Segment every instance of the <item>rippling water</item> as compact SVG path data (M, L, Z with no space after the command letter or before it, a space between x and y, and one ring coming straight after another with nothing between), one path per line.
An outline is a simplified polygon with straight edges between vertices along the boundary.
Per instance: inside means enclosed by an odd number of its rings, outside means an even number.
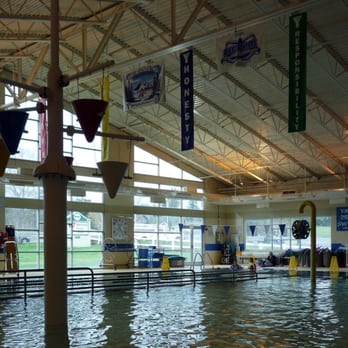
M211 347L215 348L224 347L266 347L324 347L341 348L348 347L348 333L344 326L348 318L348 279L318 279L314 288L311 284L310 279L301 277L261 279L257 282L246 282L233 284L221 283L213 283L205 285L151 289L148 293L144 290L134 290L96 293L93 297L89 294L73 295L69 297L69 338L71 347L125 347ZM29 298L26 305L23 300L10 300L6 302L0 302L0 347L36 347L44 347L43 298Z

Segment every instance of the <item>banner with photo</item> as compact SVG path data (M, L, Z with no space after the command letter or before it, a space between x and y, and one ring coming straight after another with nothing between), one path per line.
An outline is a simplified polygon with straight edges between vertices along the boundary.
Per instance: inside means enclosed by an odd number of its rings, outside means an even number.
M259 63L265 59L264 39L263 28L255 28L253 29L240 31L236 31L232 34L221 38L216 41L216 45L217 67L220 72L226 72L234 67L244 67L251 64L255 64Z
M128 111L132 108L152 103L157 103L164 100L165 95L164 82L164 66L160 64L152 65L145 66L124 75L123 82L123 101L124 111Z

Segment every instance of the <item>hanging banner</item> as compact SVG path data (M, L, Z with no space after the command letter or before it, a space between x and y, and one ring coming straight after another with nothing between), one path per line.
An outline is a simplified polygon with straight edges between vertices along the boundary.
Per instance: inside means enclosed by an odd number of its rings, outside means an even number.
M279 224L280 231L282 236L284 236L285 232L285 230L286 224Z
M227 72L231 70L231 68L244 67L262 62L265 58L263 27L255 27L250 30L236 31L232 34L221 38L216 41L216 45L217 67L220 72Z
M252 236L254 236L255 235L256 225L250 225L249 228Z
M48 141L47 120L47 116L46 111L47 99L41 97L39 100L39 104L40 103L44 106L39 114L40 134L40 156L41 161L44 161L47 155L48 151Z
M348 207L337 207L336 210L336 230L339 231L348 231Z
M203 235L206 229L206 225L201 225L200 228L201 226L201 231Z
M181 147L182 151L190 150L194 148L194 111L193 88L193 52L191 49L180 54L180 62L181 84L181 142L182 146Z
M134 107L141 106L152 103L158 103L164 99L164 66L160 64L148 66L140 68L135 71L125 74L123 80L123 86L124 112Z
M288 119L288 132L295 132L304 131L306 128L306 55L307 35L306 31L307 23L307 14L305 13L294 15L289 18L289 105L288 110L289 114Z
M230 228L230 226L229 225L225 225L224 228L224 229L226 236L228 235Z

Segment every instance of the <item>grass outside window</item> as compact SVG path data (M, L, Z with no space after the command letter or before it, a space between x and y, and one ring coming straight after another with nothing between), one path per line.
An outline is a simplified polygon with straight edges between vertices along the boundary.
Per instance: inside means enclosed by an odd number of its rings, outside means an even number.
M102 249L101 245L92 245L89 247L75 247L73 251L69 250L67 256L68 267L88 267L95 268L99 267L102 257ZM39 246L37 243L26 243L24 244L18 244L17 247L18 247L19 265L20 269L29 269L44 268L44 247L42 242Z

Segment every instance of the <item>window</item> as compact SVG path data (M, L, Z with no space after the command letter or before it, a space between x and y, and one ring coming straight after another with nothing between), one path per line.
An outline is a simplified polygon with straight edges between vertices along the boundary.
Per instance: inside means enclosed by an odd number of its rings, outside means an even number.
M188 211L204 212L204 199L199 197L195 198L184 198L188 189L187 185L193 184L188 181L202 182L202 180L159 158L135 146L134 157L135 173L145 175L152 175L151 179L144 178L144 182L135 182L134 186L139 188L139 194L134 196L134 205L138 207L138 212L143 207L152 207L155 211L157 207L157 215L140 214L135 214L134 219L134 234L135 248L146 248L153 246L162 250L169 254L183 255L188 263L192 261L195 254L202 251L202 235L200 227L204 220L203 217L196 217L186 216ZM179 223L183 223L188 227L179 232ZM163 180L157 180L152 177L164 177L168 179L164 185ZM202 192L204 188L194 183L193 188L198 187ZM166 209L170 209L172 213L177 215L168 215Z
M17 243L20 269L28 269L43 268L43 254L44 250L43 245L43 232L40 225L40 221L42 221L43 212L39 210L35 209L9 208L5 208L5 219L6 225L13 225L15 229L15 239Z
M159 158L136 146L134 146L134 172L141 174L172 178L189 180L193 181L202 182L202 180L196 177L189 173L184 171L170 163L163 160Z
M38 186L32 186L34 185L29 186L29 180L27 181L23 180L21 183L21 180L11 180L9 181L15 183L13 184L6 184L5 187L5 197L13 198L30 199L39 199L42 188Z
M95 267L100 264L102 255L101 254L104 236L103 233L103 213L89 212L73 211L68 214L67 219L68 256L68 267Z
M135 214L134 219L134 234L135 248L139 249L153 247L158 248L168 254L179 255L185 257L187 263L192 262L196 253L202 253L202 235L200 225L203 224L203 218L194 218L187 216L173 216L159 215ZM179 229L179 223L183 223L185 227L181 232Z
M302 216L298 218L290 218L256 219L247 219L245 222L244 232L245 238L245 249L248 250L288 250L286 249L298 250L310 248L310 236L306 239L295 239L292 234L292 226L295 220L306 220L311 223L309 217ZM317 217L316 226L317 246L324 248L331 248L331 217ZM282 234L280 226L284 224L285 226L284 232Z
M68 262L68 267L98 267L102 257L101 253L103 241L103 214L95 212L74 212L69 214L67 218ZM5 216L6 225L13 225L15 229L15 239L17 243L19 258L19 265L20 269L36 269L43 268L44 248L44 239L43 210L33 209L11 208L6 208L5 212Z

